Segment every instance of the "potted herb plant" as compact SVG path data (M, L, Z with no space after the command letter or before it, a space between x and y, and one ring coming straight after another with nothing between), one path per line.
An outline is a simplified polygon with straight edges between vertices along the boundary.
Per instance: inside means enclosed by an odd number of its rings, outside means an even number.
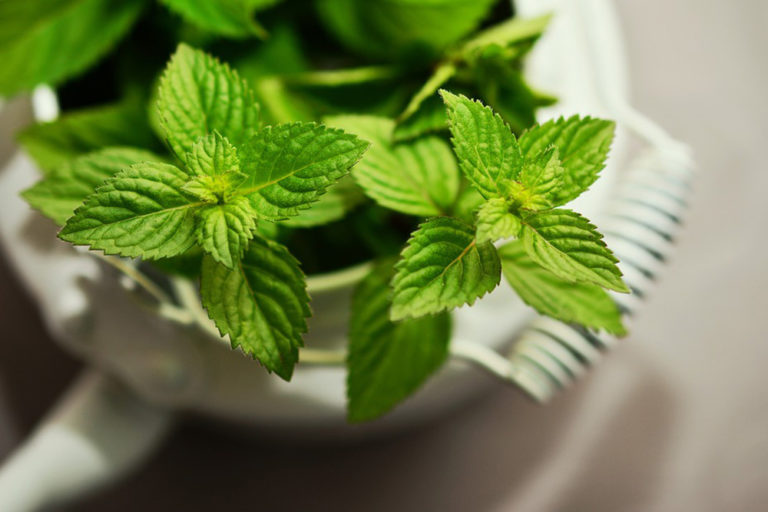
M6 95L41 82L63 83L59 101L92 103L86 92L104 75L133 67L146 40L162 40L167 52L154 52L146 61L168 61L157 74L150 66L120 85L118 104L63 113L57 121L28 128L19 139L46 174L22 195L32 206L61 226L60 239L104 254L138 259L162 274L180 275L199 283L201 306L230 345L286 381L291 379L312 312L305 273L336 271L365 263L367 273L354 287L349 316L348 417L354 422L378 417L416 390L447 359L452 309L471 304L498 286L503 275L524 301L544 315L621 335L624 331L618 309L605 290L627 291L614 257L591 221L566 206L598 178L611 146L613 122L581 115L535 124L535 109L554 100L528 87L519 65L548 22L546 18L519 20L492 1L372 3L317 1L317 16L299 15L293 1L263 11L275 34L269 37L252 14L267 6L166 2L169 10L132 1L98 19L67 11L48 15L50 33L21 33L7 41L5 52L18 60L18 74L8 65L1 80ZM76 28L69 24L80 23L92 34L88 54L78 40L58 49L61 66L54 66L42 45ZM125 37L103 64L103 54ZM11 13L22 27L22 12Z
M43 176L21 194L29 204L59 227L58 238L90 253L72 253L93 263L93 255L124 273L157 322L183 326L179 341L166 343L182 373L207 376L206 386L187 386L186 395L148 378L147 362L160 345L152 336L98 350L92 345L74 348L154 401L252 420L285 410L293 379L320 394L299 396L300 407L310 408L331 384L321 365L344 377L348 421L361 422L381 417L415 392L448 361L456 307L480 337L497 327L496 340L507 340L530 311L594 332L625 335L620 308L608 292L629 293L615 258L597 227L569 204L598 181L614 138L614 122L584 113L537 122L537 110L557 100L527 84L523 63L550 20L549 16L518 18L508 3L493 0L301 1L74 0L58 3L9 1L0 6L0 94L11 96L44 83L54 86L59 117L24 129L18 139ZM489 298L495 301L494 317L473 314ZM123 292L110 281L107 303ZM112 321L128 314L112 306ZM289 424L296 416L293 410L280 418Z

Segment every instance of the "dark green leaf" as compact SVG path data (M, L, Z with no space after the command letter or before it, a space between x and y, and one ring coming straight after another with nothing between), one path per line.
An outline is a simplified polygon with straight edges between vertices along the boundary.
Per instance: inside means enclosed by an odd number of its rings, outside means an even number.
M446 361L450 336L450 317L447 313L393 323L389 318L390 296L389 282L392 275L391 262L379 265L359 284L354 293L350 320L347 388L349 421L356 422L371 420L387 412L421 386L423 382Z
M126 34L139 15L144 4L143 0L4 0L0 5L0 94L9 95L28 90L41 83L57 84L85 70L108 52L112 46Z
M201 294L203 305L223 336L229 335L232 347L239 348L285 380L290 380L294 366L298 359L298 349L303 345L302 334L307 331L306 318L310 316L305 280L298 263L282 245L256 236L250 243L241 261L234 270L217 263L210 255L203 258L201 285Z

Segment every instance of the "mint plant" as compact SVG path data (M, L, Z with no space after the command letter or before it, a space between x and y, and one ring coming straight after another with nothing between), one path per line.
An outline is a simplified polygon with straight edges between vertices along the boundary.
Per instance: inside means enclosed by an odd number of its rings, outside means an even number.
M437 0L315 0L316 21L286 0L160 1L157 7L138 0L122 0L110 15L99 0L29 3L13 0L0 8L0 40L7 65L0 73L0 92L10 94L44 82L55 84L65 110L58 120L29 127L18 138L43 173L42 180L22 194L30 204L61 227L59 238L104 254L136 259L142 281L188 279L199 282L199 302L223 338L278 376L289 381L300 357L312 304L305 277L368 262L371 270L355 287L350 308L347 389L350 422L379 418L415 391L448 360L452 309L475 303L505 280L535 311L566 322L623 336L620 313L607 291L628 292L614 258L594 224L566 206L592 186L605 164L615 129L612 122L581 115L535 124L536 109L555 100L526 83L521 63L549 20L512 18L497 1ZM98 105L72 92L103 84L105 75L122 77L112 102ZM144 36L130 36L99 65L82 73L132 28ZM78 34L63 41L55 60L46 49L67 34ZM147 54L142 42L147 37L158 44ZM148 64L157 52L163 69ZM90 47L79 35L91 35Z
M312 123L292 123L258 128L259 109L249 88L229 67L202 53L182 44L172 58L161 80L158 95L160 123L166 140L183 166L154 161L138 162L117 172L91 193L64 224L59 236L69 242L121 256L155 259L179 256L198 246L205 252L200 276L202 302L223 335L229 335L234 347L239 347L285 379L290 379L310 312L304 279L297 262L284 247L259 235L256 223L292 217L308 206L359 159L368 144L351 134ZM36 205L40 189L52 186L45 180L26 195L31 204Z

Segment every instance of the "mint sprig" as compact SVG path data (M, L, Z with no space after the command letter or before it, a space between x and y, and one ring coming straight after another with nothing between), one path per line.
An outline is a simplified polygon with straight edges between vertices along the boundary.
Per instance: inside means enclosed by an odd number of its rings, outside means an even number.
M550 272L549 282L561 281L602 287L622 292L629 291L621 279L616 259L602 240L602 236L586 218L571 210L556 208L566 196L586 190L587 175L596 177L603 164L612 132L612 124L599 120L574 118L533 128L518 140L501 117L479 102L441 90L447 109L453 147L464 175L480 196L472 226L448 216L432 219L419 226L410 239L395 268L391 314L393 320L432 314L468 304L495 288L500 279L501 267L498 252L491 242L518 237L527 257L538 266L537 272ZM529 298L528 303L544 311L548 311L539 301ZM583 311L577 311L567 318L578 320ZM571 144L576 136L581 145L576 149ZM590 317L584 315L587 324L596 324ZM531 276L531 280L548 281L538 276Z
M177 257L198 246L206 253L201 272L204 305L223 334L229 334L233 342L282 377L290 378L309 312L302 271L284 246L261 237L262 222L275 222L297 215L314 203L360 159L368 144L350 133L313 123L291 123L260 128L257 123L259 106L252 102L254 94L234 71L205 54L182 44L171 60L161 82L158 106L165 138L182 163L183 168L160 162L138 162L105 179L64 224L59 236L66 241L121 256L151 259ZM51 177L31 192L41 207L62 219L61 206L45 199L42 193L56 184ZM78 172L83 173L88 162L76 162ZM78 193L97 184L92 177ZM272 292L264 294L259 286L272 285ZM274 279L263 280L271 272Z

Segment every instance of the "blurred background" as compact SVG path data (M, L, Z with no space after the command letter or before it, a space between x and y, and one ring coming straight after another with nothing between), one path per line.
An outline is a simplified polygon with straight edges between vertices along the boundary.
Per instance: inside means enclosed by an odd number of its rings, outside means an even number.
M764 510L768 501L768 336L765 332L768 283L766 224L768 220L768 174L764 158L768 126L768 33L768 3L761 0L715 1L616 0L625 31L635 106L693 147L699 170L691 211L677 251L648 304L631 327L633 332L590 376L543 408L526 401L518 391L497 386L492 394L436 423L362 444L329 445L289 443L229 436L202 424L184 424L139 472L72 508L79 511L164 510L183 506L185 510L420 511L753 511ZM81 366L50 341L31 302L0 259L0 462L20 443L77 373Z

